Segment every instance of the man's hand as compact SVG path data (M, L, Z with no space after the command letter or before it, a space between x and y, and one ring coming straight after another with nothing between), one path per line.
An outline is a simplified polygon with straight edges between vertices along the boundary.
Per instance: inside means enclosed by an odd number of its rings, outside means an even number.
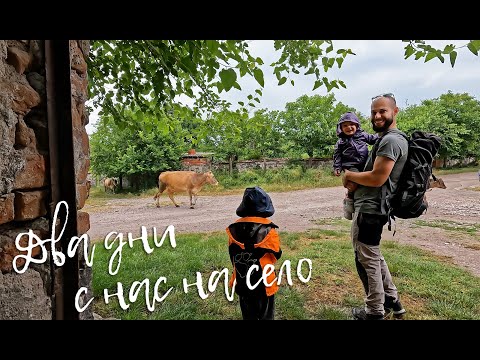
M347 180L348 175L350 172L349 170L345 170L344 176L342 178L342 182L344 187L350 192L354 192L358 186L359 185L349 180Z

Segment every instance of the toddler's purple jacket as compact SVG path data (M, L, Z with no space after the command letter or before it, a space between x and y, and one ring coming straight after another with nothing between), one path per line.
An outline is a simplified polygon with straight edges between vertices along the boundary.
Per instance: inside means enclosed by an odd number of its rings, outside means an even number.
M358 118L354 113L348 112L341 117L337 125L337 135L339 139L335 145L334 154L334 162L333 166L334 170L342 170L349 169L353 167L362 172L368 157L368 148L367 144L373 145L378 138L378 134L370 134L362 130ZM349 121L357 124L357 132L352 136L348 136L343 133L341 129L341 123L346 121Z

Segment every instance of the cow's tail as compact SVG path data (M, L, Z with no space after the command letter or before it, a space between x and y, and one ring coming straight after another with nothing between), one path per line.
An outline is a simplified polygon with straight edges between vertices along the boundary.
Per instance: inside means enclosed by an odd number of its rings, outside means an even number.
M166 186L162 181L161 183L160 176L158 176L157 183L158 191L155 195L153 199L156 200L161 194L164 190L165 190Z

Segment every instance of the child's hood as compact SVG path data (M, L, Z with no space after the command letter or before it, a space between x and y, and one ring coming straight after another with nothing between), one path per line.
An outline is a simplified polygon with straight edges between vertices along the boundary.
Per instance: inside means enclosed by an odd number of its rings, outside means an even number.
M337 136L339 136L343 133L341 129L341 124L344 122L349 121L356 124L357 126L357 132L362 130L361 129L360 122L357 116L352 112L348 112L344 114L343 114L339 120L337 124L337 132L336 130Z
M275 211L270 197L261 187L255 186L256 187L246 188L245 190L243 198L241 203L236 211L236 214L241 217L255 216L260 217L269 217L273 215Z

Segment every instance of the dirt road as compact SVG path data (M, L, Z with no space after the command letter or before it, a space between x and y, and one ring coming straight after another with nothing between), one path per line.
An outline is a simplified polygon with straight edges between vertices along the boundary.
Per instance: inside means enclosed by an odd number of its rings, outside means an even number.
M480 191L472 191L480 185L476 172L468 173L442 176L448 189L432 189L427 195L430 207L427 213L417 220L438 222L439 227L419 226L412 220L398 220L396 226L396 234L392 238L392 232L384 231L384 238L421 247L440 255L451 257L453 262L469 270L480 277L480 230L470 233L445 229L445 225L464 227L480 224ZM154 226L161 235L168 225L175 225L175 233L190 232L205 232L222 230L236 218L235 211L242 199L242 195L206 196L200 195L195 209L190 210L188 196L177 195L176 198L182 205L176 209L166 195L162 195L160 208L156 208L152 198L110 200L104 207L97 209L87 204L83 209L90 213L91 228L88 233L92 240L102 240L111 231L127 233L131 232L134 237L140 237L141 226L145 226L150 235ZM320 226L312 222L319 219L342 217L343 211L341 203L344 192L343 187L334 187L279 193L270 193L276 212L272 219L280 227L280 231L302 231Z

